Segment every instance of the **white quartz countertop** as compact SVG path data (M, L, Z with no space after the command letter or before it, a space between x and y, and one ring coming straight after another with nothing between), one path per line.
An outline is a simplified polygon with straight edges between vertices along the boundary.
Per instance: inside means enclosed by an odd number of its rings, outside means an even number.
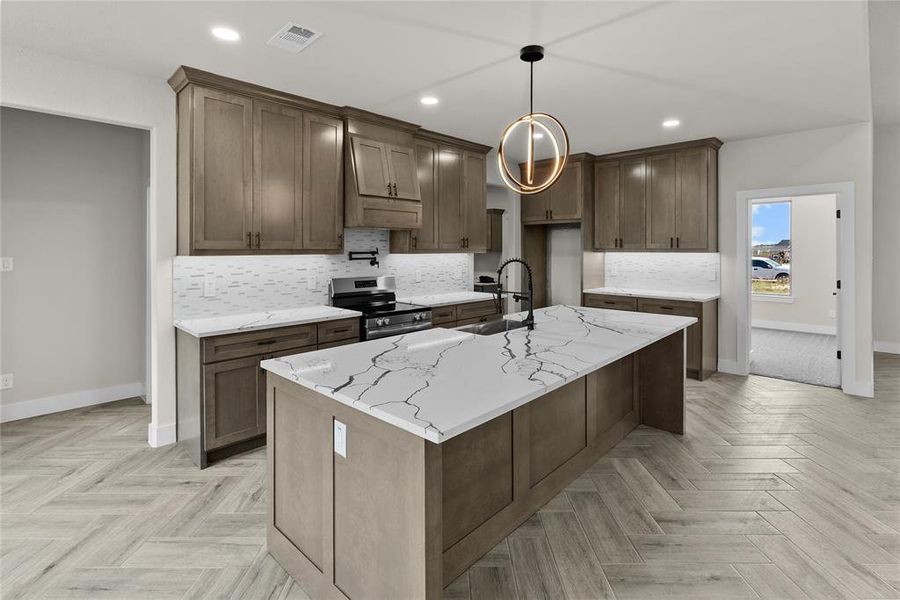
M238 314L182 320L178 320L174 322L175 327L198 338L211 336L259 330L355 317L359 317L361 312L320 305L264 312Z
M693 324L695 318L558 305L535 311L536 330L519 329L484 337L449 329L437 328L383 339L263 361L262 368L438 444L475 427ZM508 318L524 319L524 312Z
M674 291L646 289L630 288L603 287L582 290L587 293L650 298L679 300L701 302L706 302L720 298L720 293L700 292Z
M397 301L413 304L417 304L425 306L434 307L490 300L495 298L494 294L484 292L464 291L414 296L398 297Z

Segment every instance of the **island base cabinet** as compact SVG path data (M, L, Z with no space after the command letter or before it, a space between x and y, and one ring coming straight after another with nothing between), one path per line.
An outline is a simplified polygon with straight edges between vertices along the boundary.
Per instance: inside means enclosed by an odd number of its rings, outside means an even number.
M267 549L312 598L408 598L441 599L442 589L548 502L643 421L681 434L684 421L684 334L682 330L438 445L271 373L267 386L268 486ZM342 443L335 444L335 423L346 427Z

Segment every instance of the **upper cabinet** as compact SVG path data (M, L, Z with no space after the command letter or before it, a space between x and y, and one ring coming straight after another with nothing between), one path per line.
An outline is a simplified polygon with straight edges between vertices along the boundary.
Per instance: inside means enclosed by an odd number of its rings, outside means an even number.
M265 89L183 67L169 80L178 97L178 254L229 254L334 252L342 249L343 225L343 123L338 108L285 94L279 96Z
M422 223L419 229L391 232L390 251L397 253L428 252L487 252L488 234L485 220L486 202L486 157L489 147L427 131L419 131L414 140L414 160L417 183L421 195Z
M693 251L717 251L717 155L721 142L714 138L598 157L594 167L594 249L606 251L628 250Z
M585 184L590 178L584 175L590 168L592 155L581 153L570 156L561 174L554 184L544 191L529 195L522 195L522 222L528 224L573 223L580 222L584 213L584 197L590 198L590 191ZM546 177L552 167L551 161L541 161L535 164L534 180L539 181ZM524 165L520 165L521 177L525 179Z

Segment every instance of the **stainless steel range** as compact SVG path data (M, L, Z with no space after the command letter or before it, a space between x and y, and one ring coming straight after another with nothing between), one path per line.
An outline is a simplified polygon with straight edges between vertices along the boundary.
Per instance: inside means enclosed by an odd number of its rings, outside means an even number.
M361 336L364 341L411 332L430 328L432 315L430 307L404 303L396 301L396 286L394 277L384 276L382 277L357 277L332 279L329 284L329 297L333 306L362 312L361 323Z

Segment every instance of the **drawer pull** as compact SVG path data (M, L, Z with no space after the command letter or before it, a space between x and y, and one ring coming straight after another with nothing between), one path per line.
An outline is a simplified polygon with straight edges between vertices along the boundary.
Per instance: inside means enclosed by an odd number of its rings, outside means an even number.
M351 330L351 327L347 326L349 327L345 327L338 329L332 329L331 328L330 333L342 333L347 332Z
M265 345L269 345L277 342L279 340L272 339L259 341L258 340L257 345L261 346Z

